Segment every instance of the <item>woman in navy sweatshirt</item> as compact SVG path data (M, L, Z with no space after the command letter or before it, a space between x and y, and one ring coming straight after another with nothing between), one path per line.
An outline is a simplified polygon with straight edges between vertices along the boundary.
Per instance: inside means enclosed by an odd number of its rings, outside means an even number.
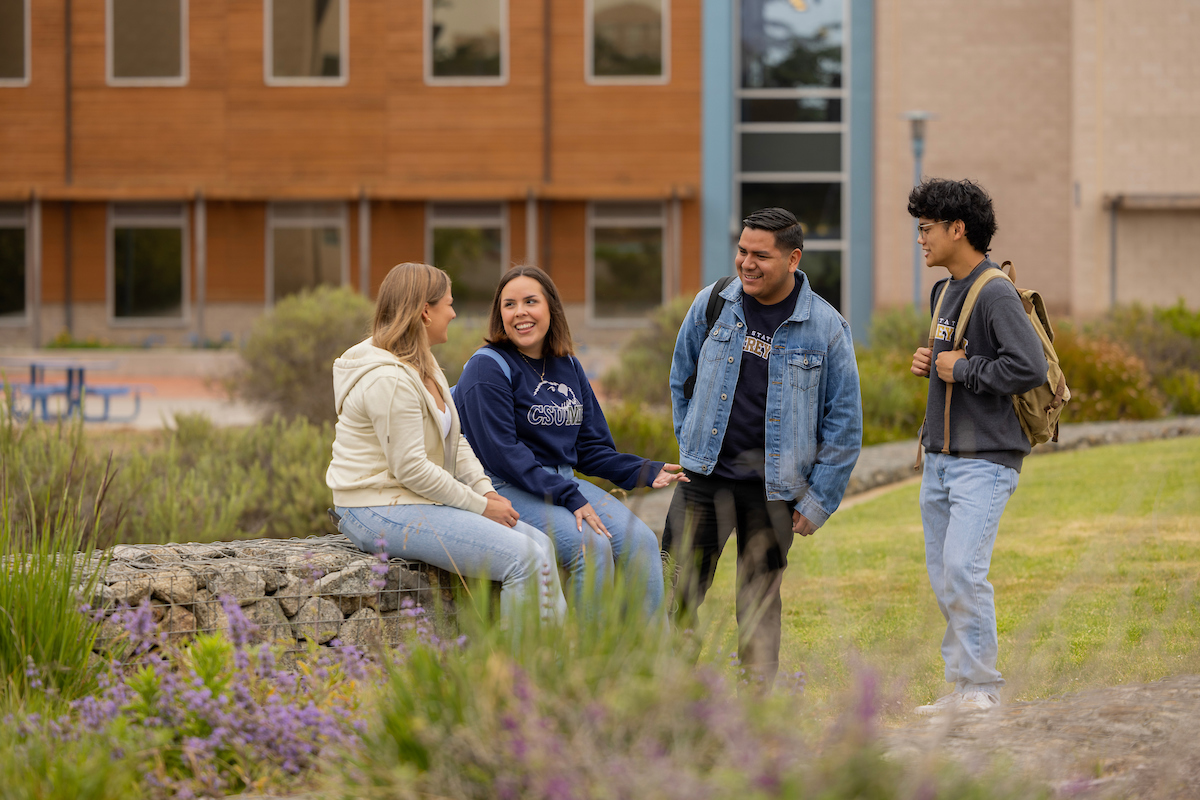
M653 616L662 604L663 584L658 542L653 532L612 495L575 476L575 471L607 479L625 489L648 485L659 489L685 477L678 466L618 452L601 409L578 360L574 358L571 336L559 294L548 274L536 266L516 266L502 276L490 309L488 345L467 362L455 391L465 435L499 493L510 501L523 520L553 537L559 563L566 568L576 603L596 603L605 587L612 585L615 565L621 565L630 584L645 586L645 613ZM594 586L592 597L583 597L587 586ZM594 569L594 581L585 577Z

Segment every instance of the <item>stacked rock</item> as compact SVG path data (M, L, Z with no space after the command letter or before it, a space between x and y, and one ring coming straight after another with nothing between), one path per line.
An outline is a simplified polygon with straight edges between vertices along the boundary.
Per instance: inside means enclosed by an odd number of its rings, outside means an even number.
M455 615L455 588L462 584L457 575L421 563L396 559L384 562L360 551L342 534L296 540L251 540L211 544L119 545L97 556L84 568L89 577L101 571L92 590L91 607L104 616L96 649L105 653L124 634L115 612L148 603L160 634L171 642L203 632L229 630L230 624L223 602L235 601L256 627L256 640L277 642L298 650L306 640L325 646L335 642L365 647L399 643L419 607L442 618Z

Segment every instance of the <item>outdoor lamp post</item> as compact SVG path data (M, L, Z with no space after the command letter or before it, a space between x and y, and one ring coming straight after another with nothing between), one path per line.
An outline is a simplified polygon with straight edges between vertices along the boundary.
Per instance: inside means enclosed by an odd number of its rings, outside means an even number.
M920 184L922 176L922 165L925 143L925 134L926 122L936 116L926 111L915 110L902 114L903 118L909 120L911 125L911 137L914 162L914 187ZM918 220L914 218L913 225L913 297L914 307L920 312L923 308L921 286L924 263L920 246L916 241L918 234L917 226Z

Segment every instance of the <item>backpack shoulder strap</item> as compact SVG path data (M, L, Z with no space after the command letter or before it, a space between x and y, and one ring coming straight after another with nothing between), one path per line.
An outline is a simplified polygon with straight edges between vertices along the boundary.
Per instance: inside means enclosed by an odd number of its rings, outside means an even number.
M471 357L468 362L478 356L482 355L490 358L496 362L507 380L511 385L512 380L511 369L508 363L501 354L497 352L493 349L485 346L478 349Z
M717 319L726 301L720 294L731 284L734 279L734 275L726 275L721 278L715 283L712 291L709 297L706 312L706 330L711 330Z
M942 290L939 294L932 314L928 342L928 346L931 350L934 347L937 324L945 294L951 282L947 279L944 284Z
M976 304L979 296L985 286L993 280L999 279L1012 280L999 269L990 268L979 275L968 291L958 318L952 349L959 349L965 334L967 323Z

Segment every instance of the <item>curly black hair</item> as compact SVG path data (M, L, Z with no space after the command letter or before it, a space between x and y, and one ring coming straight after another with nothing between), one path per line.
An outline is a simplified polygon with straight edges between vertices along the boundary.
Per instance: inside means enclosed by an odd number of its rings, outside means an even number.
M997 230L997 226L991 197L979 184L968 179L960 180L930 179L923 182L911 191L908 201L908 212L912 217L951 221L961 220L965 223L967 241L979 252L986 253Z
M777 207L756 210L742 221L745 228L769 231L774 234L775 243L782 253L787 254L796 249L803 251L804 242L803 231L801 225L790 211Z

